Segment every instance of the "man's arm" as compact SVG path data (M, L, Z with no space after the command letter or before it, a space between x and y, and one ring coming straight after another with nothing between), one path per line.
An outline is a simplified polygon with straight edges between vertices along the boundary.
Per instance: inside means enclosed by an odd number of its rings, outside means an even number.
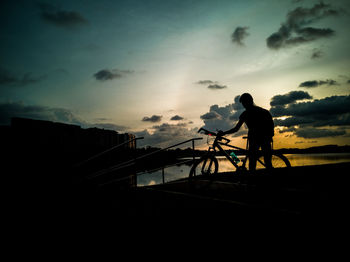
M245 122L240 119L234 128L230 129L231 130L224 131L219 134L223 135L230 134L237 132L243 124Z

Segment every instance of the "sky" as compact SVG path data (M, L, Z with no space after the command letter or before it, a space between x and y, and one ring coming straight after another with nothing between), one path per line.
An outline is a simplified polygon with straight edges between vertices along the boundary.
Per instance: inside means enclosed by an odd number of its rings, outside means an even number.
M0 125L8 125L13 116L33 118L80 125L85 128L96 127L132 133L145 139L139 144L162 147L199 136L196 132L201 126L211 130L226 130L233 127L244 110L239 102L239 95L246 92L253 96L255 104L269 110L274 117L275 127L274 148L320 146L329 144L350 145L350 16L350 0L319 1L307 0L211 0L98 0L70 0L34 1L5 0L0 5ZM248 132L244 127L231 138L238 146L245 146L241 136Z

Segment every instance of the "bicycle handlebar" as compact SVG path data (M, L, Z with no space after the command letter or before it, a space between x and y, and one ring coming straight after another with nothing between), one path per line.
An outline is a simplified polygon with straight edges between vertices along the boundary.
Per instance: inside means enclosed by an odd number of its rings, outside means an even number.
M208 130L204 129L205 128L200 128L198 131L198 133L201 133L202 130L205 135L210 135L217 136L217 134Z
M222 140L228 141L225 143L230 143L228 142L232 141L224 137L220 136L218 136L218 134L211 131L207 130L203 128L200 128L198 131L199 134L202 130L204 134L207 135L212 136L216 136L219 141Z

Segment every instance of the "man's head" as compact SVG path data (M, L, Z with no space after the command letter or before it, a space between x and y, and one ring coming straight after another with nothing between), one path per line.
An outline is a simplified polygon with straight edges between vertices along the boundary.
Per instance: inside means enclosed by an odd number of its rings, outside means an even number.
M248 108L254 105L253 100L253 98L249 93L245 93L241 95L239 100L245 108Z

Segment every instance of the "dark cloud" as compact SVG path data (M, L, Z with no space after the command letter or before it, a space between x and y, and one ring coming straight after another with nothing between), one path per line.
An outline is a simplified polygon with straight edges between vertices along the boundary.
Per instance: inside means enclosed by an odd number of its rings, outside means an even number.
M309 115L316 116L316 115L329 117L330 116L342 114L350 113L350 95L348 96L333 96L315 100L310 102L306 102L289 104L287 106L279 107L284 109L277 112L273 111L274 107L271 108L271 112L275 113L274 116L305 116Z
M65 28L73 28L79 26L88 24L88 21L79 13L75 11L67 11L63 10L58 7L51 4L45 3L39 3L38 6L40 10L40 15L42 19L46 22L54 25L57 26Z
M164 132L172 133L171 132L173 131L170 129L180 127L182 128L187 126L187 124L186 123L182 123L174 124L162 123L164 124L154 126L151 128L157 131Z
M312 55L311 54L311 59L316 59L320 58L324 55L322 51L317 49L314 49Z
M246 31L250 28L248 27L237 27L234 32L233 32L231 36L232 40L232 42L240 46L244 46L243 40L248 36L249 36L249 33Z
M211 84L213 85L209 85L208 88L213 90L224 89L228 87L224 85L215 84Z
M325 80L327 81L319 80L321 81L314 80L310 81L306 81L300 84L299 87L312 88L317 87L322 85L326 85L330 86L334 85L338 85L337 81L330 79Z
M344 135L346 134L346 131L344 130L323 129L312 128L305 128L301 129L297 129L295 132L298 137L309 138L315 138L328 137L332 137Z
M307 92L301 91L292 91L284 95L277 95L271 98L270 106L279 106L288 104L293 103L299 100L310 99L312 99L312 95L311 97Z
M283 119L276 118L274 121L276 125L287 129L283 131L294 132L297 136L307 138L325 137L345 134L343 127L350 126L350 95L348 96L333 96L306 102L301 102L297 103L293 102L288 104L273 104L270 110L271 114L275 117L287 117ZM334 127L333 129L329 129L328 127ZM315 130L314 133L310 131Z
M217 113L215 111L211 111L211 112L206 113L200 116L201 119L204 120L219 119L221 119L221 116Z
M179 120L183 120L184 118L178 115L176 115L170 118L172 119L169 120L175 121Z
M142 120L142 121L147 122L151 122L155 123L156 122L160 122L162 118L163 117L158 115L154 115L150 117L144 117Z
M130 70L108 69L104 69L99 71L93 75L96 79L97 80L102 81L111 80L124 77L125 75L134 73Z
M297 130L294 128L293 130L293 127L298 125L305 124L312 124L314 120L312 118L306 117L289 117L287 118L282 120L278 119L275 119L274 122L275 126L287 127L289 129L285 130L284 128L284 132L288 132Z
M306 81L300 84L299 87L305 87L310 88L317 87L319 85L318 82L319 81L313 80L311 81Z
M152 133L146 129L140 132L133 132L138 137L145 137L138 142L138 146L145 146L149 145L155 147L160 147L162 148L173 145L177 143L183 142L192 138L199 137L197 132L198 128L188 129L185 123L177 124L172 124L164 123L157 126L152 126ZM189 143L179 147L186 148L192 145ZM196 146L205 142L206 141L196 141Z
M118 72L114 72L110 70L106 69L103 69L94 74L94 76L96 79L97 80L103 81L110 80L117 78L121 78L123 76Z
M47 75L38 76L34 76L33 77L31 73L20 74L20 73L15 74L10 72L6 69L0 68L0 85L19 86L24 86L37 83L44 79Z
M199 81L195 83L198 84L203 85L207 85L207 88L212 90L216 90L223 89L227 88L227 86L219 84L217 81L207 80L199 80Z
M304 116L290 116L287 118L282 120L280 119L275 119L274 121L276 126L278 126L290 128L296 126L304 127L309 126L315 127L336 126L346 126L350 125L350 114L349 113L345 114L340 114L338 115L334 114L330 116L325 115L321 115L315 114L316 115L308 114Z
M207 113L206 113L199 117L205 122L203 128L213 131L217 129L222 130L226 130L231 129L234 125L236 121L238 121L240 114L245 110L239 101L239 96L234 97L234 103L221 107L217 105L212 105ZM245 128L243 127L240 132L236 133L235 136L238 136L246 132Z
M278 49L286 47L313 41L322 38L330 37L334 35L334 30L327 28L316 28L307 26L313 23L329 16L336 16L340 14L339 10L332 9L330 5L322 2L316 4L311 8L307 8L299 7L288 13L286 20L281 26L278 31L270 35L266 40L268 47L272 49Z

